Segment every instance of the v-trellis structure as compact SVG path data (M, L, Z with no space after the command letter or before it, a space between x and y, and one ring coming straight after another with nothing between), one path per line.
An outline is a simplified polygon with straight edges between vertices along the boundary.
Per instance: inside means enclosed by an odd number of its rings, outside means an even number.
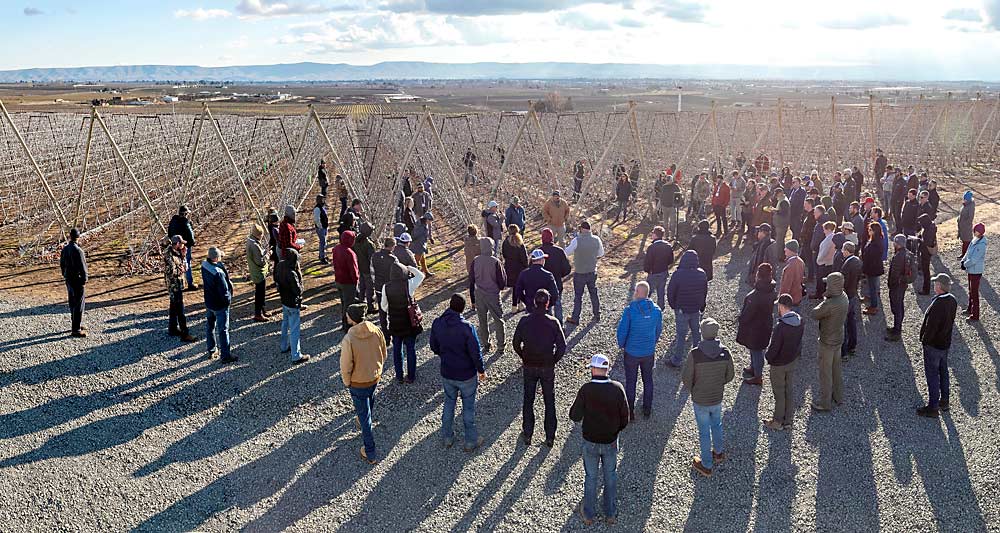
M868 105L839 105L832 96L829 108L810 108L781 101L769 107L711 109L705 112L649 112L630 102L624 111L541 113L529 101L526 112L341 114L310 107L305 115L271 116L215 115L206 104L200 114L121 114L94 107L89 114L24 112L11 113L0 103L0 258L22 263L52 261L71 227L79 227L83 238L122 252L128 274L153 270L168 221L179 205L187 205L202 242L245 234L249 225L262 221L268 207L311 206L319 160L326 160L329 176L342 175L353 198L360 198L377 232L384 234L390 228L405 175L413 182L432 176L436 210L445 224L474 224L489 199L504 205L517 195L532 218L555 189L572 199L574 165L581 160L586 171L579 198L571 202L575 218L607 212L614 194L613 166L634 160L640 164L639 202L651 197L656 175L674 163L686 178L712 166L729 170L740 151L751 161L762 152L768 155L773 170L788 166L796 175L816 169L823 177L856 164L870 180L875 150L881 148L892 163L911 165L937 174L997 170L1000 153L1000 99L924 100L897 106L870 97ZM477 157L470 177L464 156L470 149Z

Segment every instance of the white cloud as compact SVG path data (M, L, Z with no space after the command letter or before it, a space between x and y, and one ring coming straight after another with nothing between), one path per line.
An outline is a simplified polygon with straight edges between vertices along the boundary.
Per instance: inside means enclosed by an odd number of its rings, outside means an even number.
M37 16L44 15L44 11L40 9L33 7L25 7L23 10L23 14L26 16Z
M958 8L950 10L944 14L943 19L970 22L982 22L982 15L978 9L970 8Z
M271 0L241 0L235 8L235 12L242 17L259 18L282 17L286 16L323 14L335 11L344 11L358 9L358 5L348 3L336 5L327 5L315 3L309 3L287 2Z
M995 30L1000 30L1000 0L984 0L984 9L986 16L988 25Z
M185 18L197 21L202 21L219 18L226 18L232 15L229 11L221 9L209 9L198 8L194 9L182 9L174 12L174 16L177 18Z
M900 17L889 14L864 14L852 18L832 19L820 22L820 26L828 29L839 30L867 30L890 26L898 26L907 25L909 21Z
M587 31L604 30L610 30L612 26L610 22L604 18L594 17L579 11L570 11L561 14L556 18L557 22L562 26L574 29Z

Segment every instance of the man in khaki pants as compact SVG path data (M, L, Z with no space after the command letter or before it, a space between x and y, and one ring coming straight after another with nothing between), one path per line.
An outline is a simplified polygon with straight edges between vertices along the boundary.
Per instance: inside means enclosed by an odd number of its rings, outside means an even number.
M772 419L764 422L765 427L777 431L791 429L795 408L792 397L792 380L796 361L800 355L804 328L800 315L791 310L795 302L790 294L784 293L779 296L776 302L779 313L779 317L773 329L769 345L765 354L765 358L770 366L770 380L775 402L774 414Z
M819 334L818 353L820 388L818 398L814 398L812 405L813 410L824 412L830 411L833 403L840 405L843 401L841 374L841 348L844 337L844 326L848 312L849 302L844 292L844 276L839 272L833 272L824 279L826 286L823 302L813 309L811 316L819 322Z
M542 213L544 222L547 227L552 230L555 243L561 245L563 237L566 232L566 223L569 217L570 211L568 203L560 198L560 191L557 190L552 192L551 198L543 205Z

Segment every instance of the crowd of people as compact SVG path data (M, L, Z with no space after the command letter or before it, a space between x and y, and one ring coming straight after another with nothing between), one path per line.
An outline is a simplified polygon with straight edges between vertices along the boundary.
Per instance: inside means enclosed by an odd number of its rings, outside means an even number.
M610 379L611 358L599 353L590 357L591 380L581 387L567 415L582 424L585 488L579 514L586 525L596 519L598 484L604 483L603 515L610 524L616 520L617 435L635 420L640 376L642 417L652 417L658 345L667 327L664 312L672 309L674 337L664 360L690 392L701 450L690 464L696 473L709 477L726 456L721 407L726 385L736 379L735 358L748 361L740 374L743 386L763 386L766 370L774 401L773 415L761 423L772 432L793 429L795 368L803 348L806 320L817 322L818 382L810 408L824 414L844 404L842 362L856 355L859 320L881 314L883 276L893 318L884 340L897 343L902 337L905 292L915 284L919 295L932 295L920 328L929 398L915 413L932 418L949 409L948 353L958 307L949 273L931 274L931 258L938 253L937 226L939 199L934 180L888 164L879 151L870 193L857 167L836 173L827 182L815 171L796 177L787 167L772 173L765 153L749 164L741 152L728 178L717 171L695 174L685 203L680 172L674 165L660 174L654 187L655 212L660 218L643 253L644 281L639 282L617 321L616 344L621 353L625 384ZM372 465L381 458L372 430L376 389L391 351L395 380L401 385L416 382L416 340L428 328L430 350L439 357L444 400L440 436L445 449L457 442L453 427L457 400L462 397L463 448L470 453L484 445L476 427L475 402L478 386L488 378L484 358L509 346L523 363L522 443L529 446L534 437L536 393L542 391L544 445L552 447L557 436L555 369L567 352L565 328L583 319L585 289L590 298L590 321L601 321L602 309L596 282L605 246L586 218L569 234L570 206L557 189L541 207L540 247L528 251L526 211L516 195L503 212L494 200L481 212L482 226L468 226L463 245L469 292L451 295L447 311L427 323L415 292L428 276L428 244L434 244L431 182L421 180L399 203L391 234L377 244L361 200L349 202L342 177L334 177L341 209L335 223L325 203L329 180L321 163L312 220L318 241L317 260L332 265L343 333L340 354L341 377L352 398L363 443L358 455ZM254 322L270 322L278 311L265 308L268 279L273 279L281 305L280 349L295 365L309 361L299 341L303 303L302 256L306 243L296 230L297 212L291 205L267 212L266 227L254 225L246 242L247 277L254 286ZM732 239L751 248L743 280L749 287L737 319L736 350L719 338L719 321L705 314L718 242ZM195 233L186 206L171 219L163 255L169 306L168 334L195 343L185 316L184 293L197 290L191 267ZM234 288L222 248L210 247L201 267L207 353L225 364L239 359L230 349L229 331ZM962 246L959 261L968 276L967 320L980 320L979 287L986 255L985 225L976 222L974 195L966 191L957 224ZM74 228L60 258L69 297L73 337L88 336L82 321L88 265ZM686 247L678 241L679 215L684 204L692 232ZM571 278L574 292L570 317L563 317L563 290ZM624 218L635 190L629 185L616 195ZM508 310L525 312L508 337L503 315ZM466 178L475 183L475 155L470 150L465 158ZM337 244L327 253L327 234L336 222ZM621 165L617 183L629 184L631 172ZM475 311L478 327L464 317L469 308Z

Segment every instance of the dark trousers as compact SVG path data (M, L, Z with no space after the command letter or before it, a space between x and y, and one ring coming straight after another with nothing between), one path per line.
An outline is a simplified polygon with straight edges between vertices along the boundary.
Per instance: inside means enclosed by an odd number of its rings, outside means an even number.
M657 304L662 309L664 309L664 305L668 275L668 271L663 271L663 272L648 274L646 282L650 285L650 292L649 297L652 297L654 292L657 296Z
M81 330L82 317L85 307L85 289L83 285L75 286L67 283L68 299L71 317L71 331L78 334Z
M930 267L931 255L928 253L920 252L920 262L923 281L922 292L926 293L930 293L931 277Z
M544 428L547 441L555 438L557 423L555 407L554 378L554 367L523 367L524 390L522 416L522 430L524 435L530 438L533 433L535 422L533 406L536 395L537 383L541 382L544 406Z
M636 398L636 391L638 376L640 369L643 385L643 394L642 403L643 411L651 411L654 391L653 376L653 371L655 364L655 356L639 357L632 357L626 353L624 357L624 363L626 378L625 386L627 399L630 410L634 410Z
M600 300L596 285L597 277L597 272L591 273L574 273L574 307L572 317L573 321L579 321L580 316L582 309L582 300L585 287L589 293L591 302L593 318L596 320L600 317Z
M815 263L813 257L812 250L806 246L801 248L800 258L802 259L805 265L805 276L806 280L814 279L815 275Z
M849 296L848 300L849 302L848 311L845 322L845 334L841 352L842 356L846 355L850 352L855 350L857 345L857 313L859 305L858 297L854 296Z
M339 217L343 217L343 216L347 209L348 208L347 203L348 198L346 197L341 197L339 198L340 202L340 206L341 206Z
M358 300L367 304L369 311L374 309L374 283L371 275L369 274L361 273L359 280L359 293Z
M971 241L967 241L963 240L962 242L961 253L960 257L964 257L967 251L967 250L971 243Z
M712 209L716 220L716 234L725 234L729 232L728 221L726 214L726 206L722 205L713 205Z
M416 352L415 348L416 336L404 337L392 336L393 352L393 362L397 380L403 380L403 351L404 345L406 350L406 377L412 379L416 379Z
M890 287L889 291L890 309L893 315L893 323L892 330L894 334L901 334L901 328L904 315L904 305L905 287Z
M169 295L170 299L168 317L168 333L173 334L186 335L188 332L186 317L184 311L183 290L170 290Z
M949 403L950 391L949 373L947 360L948 356L948 349L938 349L927 345L923 345L923 349L924 365L929 395L928 406L932 408L938 408L940 403Z
M358 288L357 284L342 284L338 283L337 285L340 294L342 322L343 330L346 332L349 327L347 320L347 316L346 312L348 307L358 302Z
M826 289L826 285L824 278L833 272L833 265L817 265L816 276L816 289L814 294L822 297L824 294Z
M978 320L980 316L980 282L983 274L968 274L968 296L969 294L968 310L971 318Z
M265 310L266 288L266 278L265 280L254 284L254 311L255 315L262 315Z

